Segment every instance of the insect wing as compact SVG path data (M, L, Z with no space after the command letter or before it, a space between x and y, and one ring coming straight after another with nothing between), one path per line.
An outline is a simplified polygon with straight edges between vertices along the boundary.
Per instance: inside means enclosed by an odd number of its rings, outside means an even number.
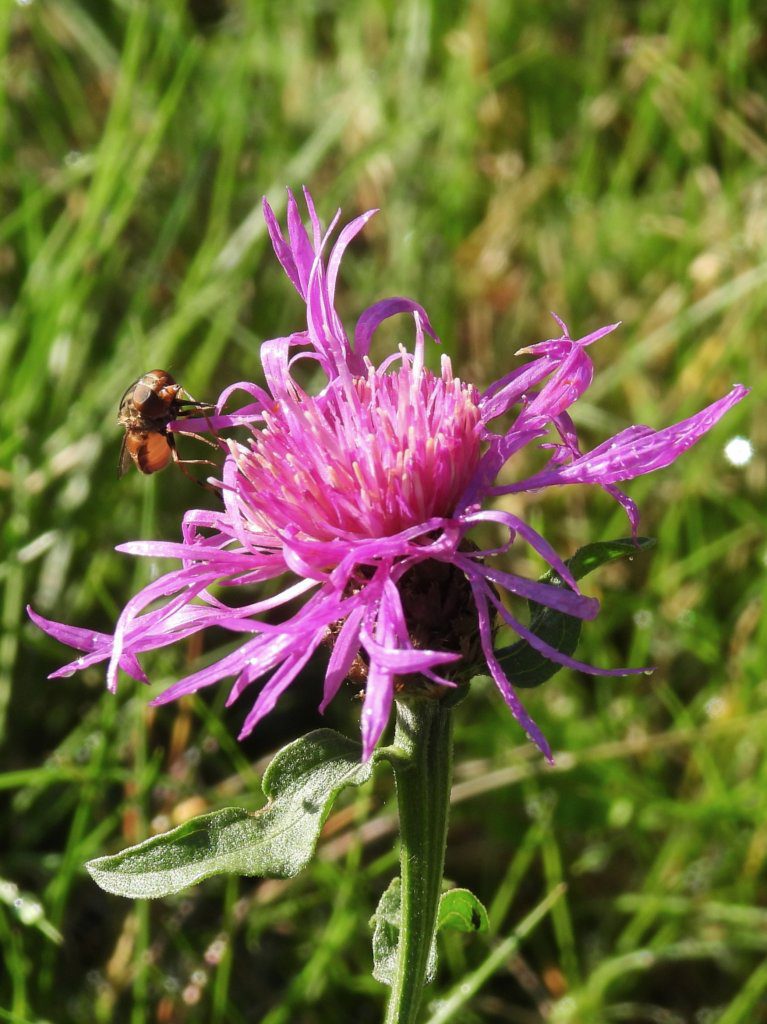
M142 378L138 378L124 392L120 400L118 415L118 422L124 425L128 423L131 417L132 404L133 394L137 386L140 382Z
M131 456L127 446L127 433L124 433L122 440L118 464L118 470L117 474L118 478L122 477L127 470L131 462Z

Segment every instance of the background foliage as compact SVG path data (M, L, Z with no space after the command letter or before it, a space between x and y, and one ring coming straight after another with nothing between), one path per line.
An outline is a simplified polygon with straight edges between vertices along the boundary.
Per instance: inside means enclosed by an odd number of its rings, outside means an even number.
M487 936L448 938L433 993L432 1022L767 1022L767 802L764 543L767 230L766 24L749 0L532 3L424 0L265 4L250 0L18 0L0 5L0 303L0 494L2 498L1 771L0 1020L19 1022L313 1022L379 1020L383 988L370 978L369 916L395 867L390 778L384 773L333 815L316 864L293 882L210 882L178 899L137 906L98 891L81 863L228 802L256 808L265 757L317 723L317 680L293 690L247 744L234 741L243 708L223 709L223 692L151 712L144 689L126 684L117 698L104 694L102 673L46 683L67 654L25 621L25 602L52 616L108 630L121 604L154 570L111 550L128 537L175 538L181 510L208 500L177 472L116 480L118 398L129 382L151 367L169 367L198 398L258 374L258 343L300 325L302 308L267 249L259 205L263 192L284 206L283 186L311 186L323 216L383 208L345 264L340 305L347 323L376 298L403 292L426 305L461 373L485 384L511 366L515 349L551 334L550 308L580 333L619 318L624 326L592 350L599 373L577 416L589 443L636 421L659 426L693 412L741 379L756 392L676 467L630 486L658 549L588 581L605 610L586 630L579 654L600 664L656 664L654 677L596 681L564 672L526 699L560 756L548 770L489 687L477 686L459 711L456 790L447 871L455 884L471 886L491 909ZM545 501L521 495L514 504L567 555L582 543L626 534L626 522L607 497L569 489ZM213 638L147 660L155 691L214 648ZM518 922L563 879L568 891L520 946L513 935ZM728 463L723 446L737 432L750 437L757 455L744 469ZM355 734L359 705L338 699L327 723ZM466 971L479 991L453 990Z

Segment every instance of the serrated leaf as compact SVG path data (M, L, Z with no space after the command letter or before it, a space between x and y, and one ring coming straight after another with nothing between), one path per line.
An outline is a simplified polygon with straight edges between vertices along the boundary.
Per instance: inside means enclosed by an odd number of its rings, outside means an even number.
M507 677L516 687L527 688L536 687L551 678L561 667L531 647L527 641L521 641L495 652ZM559 652L569 656L575 652L580 638L582 620L530 601L530 630ZM565 562L575 578L580 579L599 567L621 558L629 558L654 546L654 538L619 539L586 545ZM553 586L570 588L555 571L550 569L538 581Z
M439 902L437 922L437 930L444 928L451 928L464 932L478 932L488 930L489 926L487 912L483 904L470 890L463 888L456 888L443 893Z
M226 873L246 876L287 877L297 874L312 858L322 826L338 793L346 786L363 784L371 776L372 764L362 762L360 745L327 728L310 733L285 747L275 757L264 774L262 789L270 802L255 814L240 808L228 808L197 817L164 834L145 841L118 854L94 859L85 865L96 883L108 892L131 898L154 898L172 894L211 876Z

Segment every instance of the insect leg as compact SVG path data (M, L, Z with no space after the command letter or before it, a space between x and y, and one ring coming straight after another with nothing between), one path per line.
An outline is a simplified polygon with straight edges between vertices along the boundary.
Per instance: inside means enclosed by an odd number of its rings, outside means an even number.
M181 430L174 430L172 435L180 435L194 438L203 443L213 448L220 447L217 444L197 433ZM171 437L171 432L167 435Z
M216 464L209 460L186 460L181 458L176 447L175 439L172 433L168 433L167 437L172 459L185 475L203 489L217 495L219 494L218 490L207 481L199 479L189 472L186 466L194 464L202 464L212 466L217 469Z

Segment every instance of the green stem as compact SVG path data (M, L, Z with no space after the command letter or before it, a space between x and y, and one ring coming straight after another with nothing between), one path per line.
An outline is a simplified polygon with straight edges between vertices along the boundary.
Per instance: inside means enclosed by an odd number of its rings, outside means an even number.
M396 727L394 745L403 755L391 761L395 775L401 836L401 920L396 973L387 1010L386 1024L415 1024L421 1002L430 952L434 936L443 874L452 769L452 712L438 700L420 697L400 698L396 701Z

